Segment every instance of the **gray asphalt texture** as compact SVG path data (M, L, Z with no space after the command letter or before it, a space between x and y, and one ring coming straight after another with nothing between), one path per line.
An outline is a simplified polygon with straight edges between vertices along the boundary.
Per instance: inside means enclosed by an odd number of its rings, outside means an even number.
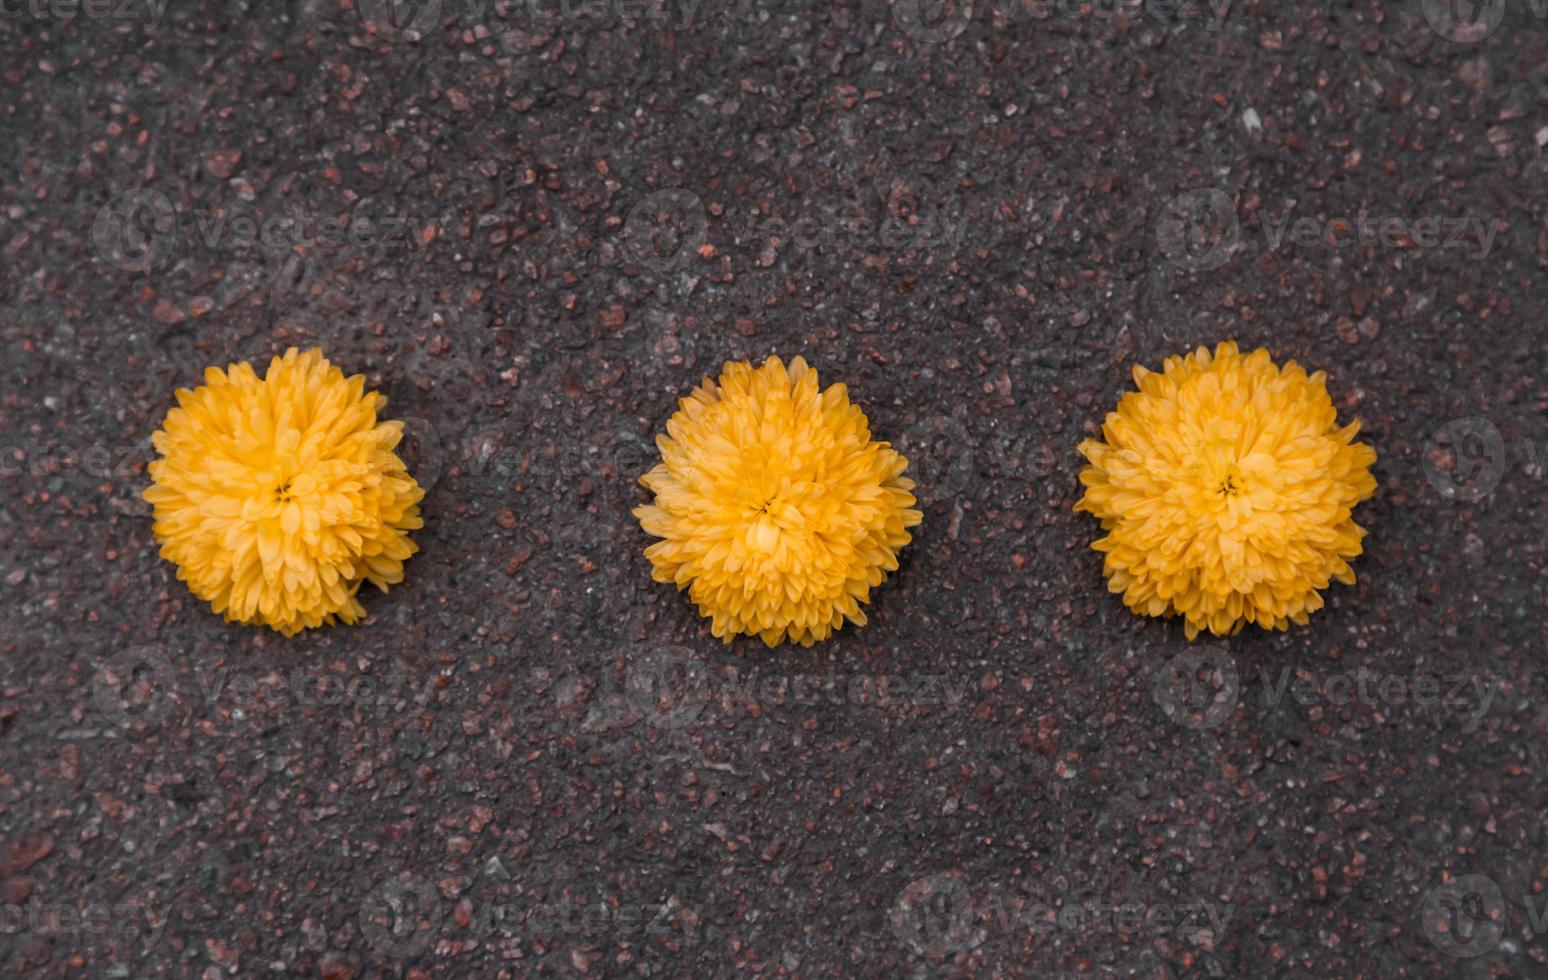
M442 0L388 21L373 0L92 4L11 0L0 19L0 432L0 590L0 974L61 977L380 976L1504 977L1548 976L1544 665L1545 271L1548 257L1548 12L1511 0L1458 30L1441 3L1101 4L844 0L825 5ZM1129 386L1129 366L1229 337L1327 372L1334 402L1378 450L1379 493L1357 511L1368 549L1307 628L1188 644L1178 621L1139 620L1107 592L1079 496L1077 446ZM860 628L808 650L718 643L682 595L650 581L635 481L677 399L723 360L804 355L913 460L926 519ZM428 498L405 584L368 600L369 621L294 637L221 623L159 559L142 493L152 430L206 366L269 356L312 344L386 394Z

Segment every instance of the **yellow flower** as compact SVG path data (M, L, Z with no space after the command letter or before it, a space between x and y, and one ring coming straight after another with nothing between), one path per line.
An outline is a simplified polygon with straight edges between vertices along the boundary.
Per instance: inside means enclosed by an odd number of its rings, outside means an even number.
M819 392L817 373L797 356L787 368L772 356L759 369L746 362L727 362L718 383L707 378L680 406L657 441L663 460L639 480L655 494L655 503L634 509L645 532L664 539L646 548L655 581L676 583L712 621L712 633L729 643L736 634L757 635L770 647L786 640L808 646L842 626L845 617L861 626L867 621L859 606L897 565L896 552L912 539L906 529L920 523L904 458L884 442L873 442L865 414L851 403L842 383Z
M1356 579L1347 561L1361 554L1364 531L1351 517L1353 506L1371 496L1377 486L1368 469L1376 459L1372 447L1354 441L1359 422L1339 428L1322 371L1309 376L1293 360L1280 369L1263 349L1243 357L1234 342L1223 342L1212 355L1203 346L1189 356L1168 358L1160 374L1136 365L1133 375L1139 391L1126 393L1103 424L1103 441L1086 439L1079 447L1091 464L1080 475L1086 494L1075 507L1099 518L1107 535L1091 546L1106 555L1103 567L1110 586L1137 615L1183 615L1189 640L1206 628L1215 635L1235 634L1247 621L1276 630L1303 623L1324 604L1319 592L1332 578L1351 585Z
M177 390L178 407L171 409L152 441L160 457L147 468L154 483L143 495L153 506L161 556L179 566L178 577L227 620L267 625L286 635L338 620L351 624L365 614L354 594L365 580L383 590L403 579L403 562L417 550L405 532L422 527L417 504L424 494L393 450L402 436L402 423L376 421L385 397L365 390L363 375L347 379L315 349L301 355L293 348L273 360L261 381L248 363L206 369L203 387Z

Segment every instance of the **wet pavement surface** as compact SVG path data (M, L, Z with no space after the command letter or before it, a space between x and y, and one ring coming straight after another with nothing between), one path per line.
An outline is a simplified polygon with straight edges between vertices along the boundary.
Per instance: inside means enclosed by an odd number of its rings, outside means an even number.
M1540 976L1548 972L1544 664L1545 274L1548 252L1548 13L1529 1L1480 4L1464 22L1451 4L838 1L832 4L436 0L390 11L383 0L191 3L14 0L0 16L0 295L3 299L0 746L0 972L32 976L1137 976ZM1077 450L1128 386L1130 365L1229 337L1327 372L1333 401L1379 453L1357 586L1335 586L1308 628L1188 644L1179 621L1138 620L1107 592L1079 496ZM143 491L152 430L204 368L313 345L382 392L412 434L402 451L429 492L405 584L367 599L368 622L293 637L222 624L157 556ZM926 518L862 627L808 650L719 643L683 597L650 579L635 482L678 398L726 359L805 356L911 458Z

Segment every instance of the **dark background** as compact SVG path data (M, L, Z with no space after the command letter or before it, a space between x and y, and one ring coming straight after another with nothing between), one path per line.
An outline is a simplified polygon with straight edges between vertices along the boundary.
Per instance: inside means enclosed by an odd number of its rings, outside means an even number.
M72 7L12 3L0 23L0 296L4 302L0 710L0 971L59 976L839 976L1530 976L1547 970L1543 677L1544 262L1548 260L1548 19L1520 0L1487 39L1451 41L1420 4L1233 2L1227 11L982 1L921 22L910 3L631 5L442 1L416 40L334 0ZM1076 513L1079 439L1094 432L1139 363L1229 337L1328 372L1332 399L1378 450L1378 495L1358 509L1368 550L1309 627L1189 646L1177 621L1139 620L1104 588L1093 520ZM635 481L677 399L725 359L805 355L913 459L926 519L860 628L808 650L718 643L684 597L649 580ZM270 355L310 344L387 395L429 496L404 585L366 599L370 621L293 637L221 623L158 557L142 492L152 430L204 367ZM1441 222L1441 243L1410 233L1350 241L1359 218ZM1180 689L1167 665L1214 664ZM1360 676L1390 679L1382 695L1348 693ZM1430 676L1462 700L1420 703ZM1284 218L1312 221L1302 240L1274 235Z

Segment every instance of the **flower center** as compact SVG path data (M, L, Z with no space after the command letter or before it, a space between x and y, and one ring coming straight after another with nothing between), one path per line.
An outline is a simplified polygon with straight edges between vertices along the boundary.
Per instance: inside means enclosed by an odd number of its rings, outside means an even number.
M764 554L772 553L778 545L780 538L780 530L771 517L765 513L758 517L749 527L746 537L747 544L753 553Z
M279 484L275 490L275 498L276 502L285 502L290 500L291 483L288 479Z
M1205 462L1198 475L1200 479L1198 486L1206 498L1218 506L1224 506L1234 498L1246 494L1248 487L1247 475L1243 471L1236 459L1226 454L1225 458L1215 458Z

